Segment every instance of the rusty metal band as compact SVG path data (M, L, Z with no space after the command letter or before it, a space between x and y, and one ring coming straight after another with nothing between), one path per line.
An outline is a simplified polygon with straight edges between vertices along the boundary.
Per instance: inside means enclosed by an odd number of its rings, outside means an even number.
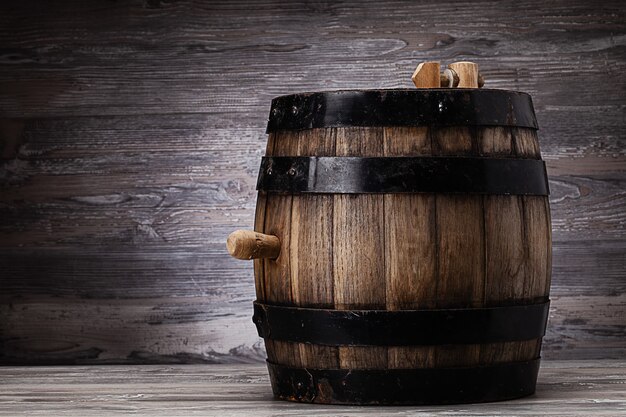
M549 307L549 300L542 303L483 308L411 310L341 310L306 308L272 305L255 302L253 319L259 335L265 339L333 346L394 346L486 343L531 340L542 337L545 333Z
M539 358L530 361L505 363L469 368L442 368L396 369L381 370L377 369L305 369L288 367L268 362L268 367L274 395L278 398L294 401L329 404L380 405L400 405L452 404L497 401L523 397L534 393L540 362Z
M437 89L402 89L337 91L294 94L275 98L272 103L267 128L268 133L283 130L300 130L316 128L361 126L366 127L397 126L497 126L520 127L538 129L531 98L528 94L512 91L488 89Z
M468 157L264 157L262 160L257 185L259 191L283 193L338 193L342 194L363 193L464 193L507 195L534 195L545 196L549 194L549 189L545 164L542 160Z

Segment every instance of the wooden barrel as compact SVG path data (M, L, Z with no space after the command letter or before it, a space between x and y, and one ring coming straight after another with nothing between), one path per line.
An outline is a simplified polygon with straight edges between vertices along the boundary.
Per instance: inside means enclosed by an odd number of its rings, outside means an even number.
M269 137L259 176L255 232L278 237L281 249L277 258L254 260L257 299L254 320L266 346L271 379L275 397L303 402L357 404L429 404L479 402L515 398L534 393L542 340L547 320L551 265L551 230L545 167L540 156L536 121L530 97L523 93L487 89L352 90L292 95L273 99L268 128Z

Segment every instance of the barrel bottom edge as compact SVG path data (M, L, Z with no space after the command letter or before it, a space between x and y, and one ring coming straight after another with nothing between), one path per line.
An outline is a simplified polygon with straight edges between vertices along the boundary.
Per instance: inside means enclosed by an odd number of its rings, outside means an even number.
M502 401L516 399L532 395L535 391L540 359L529 361L513 362L468 368L436 368L369 370L295 368L267 362L274 397L281 400L306 403L349 405L434 405L476 403Z

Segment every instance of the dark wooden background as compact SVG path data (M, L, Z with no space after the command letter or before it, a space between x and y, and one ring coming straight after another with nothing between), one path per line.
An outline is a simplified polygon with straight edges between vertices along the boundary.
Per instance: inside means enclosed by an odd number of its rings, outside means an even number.
M544 351L545 358L617 358L626 355L626 15L624 2L554 1L453 2L347 1L284 2L190 1L77 1L2 2L0 14L0 363L249 362L264 360L264 351L250 320L254 293L251 263L233 260L225 253L225 237L234 229L252 227L257 170L266 140L264 130L272 97L307 90L411 87L410 74L421 60L477 61L490 87L524 91L532 94L539 122L542 151L549 167L554 238L553 303Z

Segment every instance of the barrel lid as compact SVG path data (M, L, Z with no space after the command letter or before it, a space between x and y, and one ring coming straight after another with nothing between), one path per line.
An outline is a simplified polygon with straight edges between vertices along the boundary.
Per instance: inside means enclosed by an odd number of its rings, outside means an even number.
M538 127L530 95L522 92L494 89L456 88L424 88L415 89L345 90L303 93L280 96L273 99L267 128L268 133L283 130L300 130L316 128L360 126L364 127L387 126L498 126L521 127L537 129Z

